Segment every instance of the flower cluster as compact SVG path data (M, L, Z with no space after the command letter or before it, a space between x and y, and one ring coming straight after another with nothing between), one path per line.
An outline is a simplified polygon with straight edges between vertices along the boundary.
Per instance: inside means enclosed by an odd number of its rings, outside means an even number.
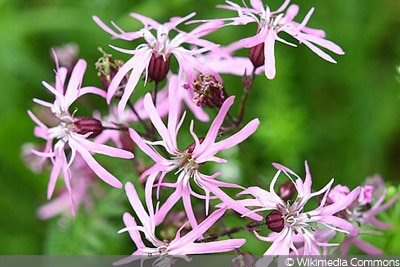
M123 219L126 227L119 232L128 232L135 246L133 256L156 257L170 263L175 256L187 259L188 255L235 251L241 255L239 248L246 243L246 239L233 237L241 231L250 231L255 238L271 244L265 246L264 255L318 255L338 250L345 254L352 243L369 254L380 254L380 250L362 241L362 226L367 224L383 229L390 227L376 218L377 214L389 208L397 199L397 195L383 205L385 193L378 194L370 183L351 190L345 186L333 186L333 178L321 190L313 191L310 170L306 161L304 179L289 168L273 163L277 171L267 190L255 185L248 187L223 179L218 167L228 161L220 153L243 143L252 136L262 121L245 116L245 106L255 77L264 72L269 80L276 76L275 53L275 41L297 46L279 36L281 32L285 32L328 62L337 62L321 48L340 55L345 53L340 47L327 39L323 30L306 27L314 9L310 10L302 21L294 21L300 7L287 0L274 12L260 0L250 0L250 6L243 6L229 1L218 7L237 12L234 17L194 21L195 12L183 17L174 17L164 24L136 13L130 13L131 17L141 22L143 27L133 31L126 31L112 22L112 28L95 15L92 20L113 38L125 40L133 50L111 46L114 50L130 56L125 63L100 49L102 56L95 65L103 86L82 86L87 62L83 59L67 58L68 66L61 61L57 50L53 50L56 67L54 84L43 82L44 87L55 97L50 101L34 99L41 107L40 112L27 111L36 125L34 135L45 140L45 145L24 153L26 160L37 170L51 169L47 197L52 197L59 176L63 177L65 186L59 188L61 193L51 202L41 207L38 212L40 218L46 219L71 209L74 216L80 204L92 205L87 190L97 182L96 177L115 188L123 188L135 214L125 213ZM233 27L257 23L256 34L229 44L219 44L205 39L206 35L225 27ZM135 166L137 179L130 180L112 175L94 154L102 154L113 158L128 159L127 164ZM108 110L93 110L90 116L78 116L78 107L87 95L95 95L107 104ZM221 76L227 74L242 76L243 95L240 99L225 87ZM228 214L240 218L238 227L227 226L219 220ZM184 210L182 222L175 226L167 225L168 218ZM249 48L249 57L235 57L236 50ZM182 30L184 24L198 23L190 32ZM237 116L233 115L235 101L239 106ZM286 176L286 182L277 182L282 173ZM164 227L170 229L168 235L159 230ZM336 240L341 234L343 238L340 247ZM177 61L176 69L170 64L172 59ZM153 88L147 89L148 84L154 84ZM131 261L129 257L119 263Z

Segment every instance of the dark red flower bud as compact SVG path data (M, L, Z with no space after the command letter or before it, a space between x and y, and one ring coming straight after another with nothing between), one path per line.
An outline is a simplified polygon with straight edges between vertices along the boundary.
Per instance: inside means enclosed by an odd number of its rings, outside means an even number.
M274 210L266 217L266 224L268 228L272 231L277 232L281 232L284 227L284 220L280 211Z
M256 68L257 68L264 65L265 60L264 47L264 43L261 43L257 45L250 48L249 54L249 58L251 61L255 69Z
M159 82L163 80L167 75L169 71L170 67L170 58L169 54L165 59L164 56L156 53L153 53L149 63L148 70L148 74L150 79L156 82Z
M103 128L101 121L94 118L88 117L77 117L75 118L74 119L74 132L78 133L79 134L83 134L91 133L88 138L92 138L97 136L102 132Z
M278 194L279 195L281 199L286 200L284 201L291 199L296 191L295 185L291 181L287 181L289 182L286 182L280 186Z
M193 100L197 105L202 107L206 105L212 108L217 107L221 107L221 106L227 97L227 93L226 93L222 84L216 80L214 76L201 74L193 84L194 91L194 95Z

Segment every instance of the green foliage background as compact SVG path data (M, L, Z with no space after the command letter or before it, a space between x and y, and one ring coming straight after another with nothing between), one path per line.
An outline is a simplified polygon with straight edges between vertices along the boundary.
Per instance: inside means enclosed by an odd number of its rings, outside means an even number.
M276 47L277 77L271 81L262 76L257 77L249 99L246 121L259 116L262 123L255 135L246 142L245 149L235 157L241 164L242 184L267 185L273 172L271 162L281 162L301 174L304 173L304 160L308 160L316 188L320 188L332 177L339 183L354 187L370 175L378 173L396 186L400 182L400 83L394 67L400 64L400 2L396 0L357 0L305 1L291 1L300 5L300 19L314 5L315 11L308 26L325 29L328 38L342 46L347 55L335 57L339 64L329 64L301 45L295 49L279 43ZM54 65L49 56L50 47L69 42L76 42L80 48L80 56L88 61L88 71L85 77L85 83L99 84L93 67L98 55L97 46L107 47L109 43L127 48L129 44L112 40L92 20L92 15L97 15L107 22L113 20L124 29L136 29L140 25L128 16L129 12L136 12L164 22L172 16L183 16L193 11L197 11L197 18L202 19L233 15L233 13L214 8L220 1L168 0L125 1L99 0L88 1L52 0L0 0L0 208L0 254L115 254L130 253L133 249L128 237L115 234L123 225L116 217L128 208L124 203L113 206L123 192L110 190L111 195L95 204L100 208L93 214L79 213L76 220L71 220L66 231L59 230L60 217L47 222L38 220L35 213L38 206L46 202L45 195L48 178L47 174L34 175L21 161L21 145L26 142L36 141L32 133L34 125L27 116L26 110L33 108L32 97L46 98L46 93L41 84L41 80L52 81ZM396 210L387 218L397 226L379 240L387 253L399 254L397 227L400 213ZM252 35L255 29L225 28L209 37L225 45L244 36ZM227 78L226 85L230 94L241 94L241 78ZM276 8L282 1L266 1ZM120 174L129 180L129 174Z

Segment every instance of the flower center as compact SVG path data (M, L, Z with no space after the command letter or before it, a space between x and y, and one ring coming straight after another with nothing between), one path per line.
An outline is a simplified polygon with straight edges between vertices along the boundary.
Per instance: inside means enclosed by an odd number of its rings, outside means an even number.
M50 138L62 140L67 143L68 139L68 136L73 132L84 135L90 133L92 133L87 137L91 138L95 137L102 132L103 128L101 121L94 118L88 117L74 117L66 113L59 116L59 124L56 126L49 129L48 132Z
M259 14L260 18L259 23L259 28L266 27L270 27L275 28L276 31L278 31L283 27L284 27L286 23L286 19L282 13L278 15L271 15L271 13L269 7L267 6L265 11L263 11Z
M68 141L67 138L73 130L74 128L74 121L72 117L66 114L59 117L60 121L58 125L49 129L48 132L50 138L62 140L65 142Z
M198 169L199 165L197 164L192 156L192 154L186 150L186 151L172 158L174 163L174 165L176 165L178 169L177 173L181 172L181 171L185 172L190 178L192 176L194 171Z
M278 212L282 218L282 221L284 221L284 225L287 224L293 231L296 234L300 232L304 232L304 228L308 226L308 225L307 221L312 217L308 214L302 212L302 206L297 204L300 202L300 199L296 199L294 203L290 205L289 201L285 206L279 205L277 207Z

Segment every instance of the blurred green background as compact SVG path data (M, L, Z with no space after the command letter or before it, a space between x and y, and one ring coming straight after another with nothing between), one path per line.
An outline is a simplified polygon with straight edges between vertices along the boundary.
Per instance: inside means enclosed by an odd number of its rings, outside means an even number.
M246 121L258 116L262 122L256 134L247 142L245 154L240 155L246 185L257 179L266 186L273 171L271 162L281 162L301 174L304 174L304 160L308 160L316 188L321 188L331 177L353 188L370 175L379 173L387 180L398 186L400 179L400 75L396 73L395 67L400 64L400 2L396 0L357 0L303 1L291 1L300 5L299 22L313 5L316 9L307 26L325 29L328 38L340 45L347 54L343 56L333 55L339 64L331 64L321 59L304 46L293 48L280 43L276 45L277 77L271 81L262 76L257 77L249 98ZM136 30L139 24L128 16L129 12L137 12L163 22L174 16L183 16L193 11L197 12L197 19L206 19L220 16L227 17L235 13L214 8L223 1L155 0L136 1L108 0L78 1L62 0L0 0L0 75L1 87L0 110L0 224L0 254L87 253L109 254L132 252L131 247L123 247L129 240L127 236L113 238L116 231L123 226L119 220L114 229L100 223L101 217L86 218L89 222L82 231L105 231L109 233L95 240L86 240L82 237L69 236L58 250L52 250L49 239L50 232L57 228L58 219L47 222L37 220L35 213L38 206L44 202L48 176L33 174L22 162L20 154L22 143L36 141L32 133L34 125L27 116L26 110L33 107L32 97L46 98L46 93L41 84L41 80L54 81L54 65L49 55L50 47L72 42L79 44L80 56L88 60L88 71L85 77L85 84L99 84L93 65L99 56L97 46L106 47L110 43L128 48L127 43L114 41L92 21L92 15L97 15L106 22L113 20L124 29ZM244 36L253 35L255 28L239 27L224 29L209 36L213 40L226 45ZM241 77L226 77L226 88L230 94L241 94ZM74 238L91 244L87 250L67 247ZM282 1L263 1L276 8ZM390 253L400 253L399 249L392 249Z

